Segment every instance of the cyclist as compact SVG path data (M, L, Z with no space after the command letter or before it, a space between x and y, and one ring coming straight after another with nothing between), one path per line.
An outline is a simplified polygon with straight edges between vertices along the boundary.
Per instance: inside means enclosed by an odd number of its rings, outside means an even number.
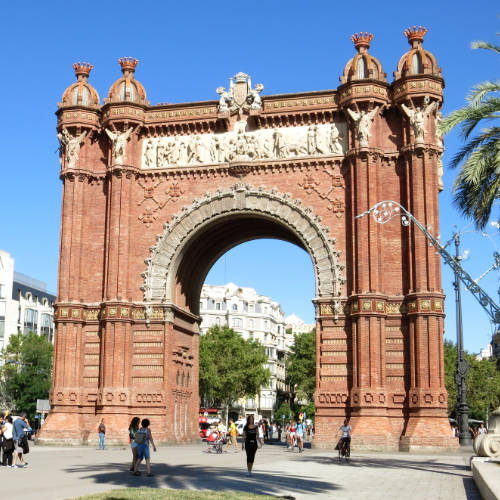
M349 455L350 453L350 444L351 440L352 428L350 424L349 426L349 419L346 418L343 425L339 428L339 431L342 432L342 455L346 455L346 454L349 450Z

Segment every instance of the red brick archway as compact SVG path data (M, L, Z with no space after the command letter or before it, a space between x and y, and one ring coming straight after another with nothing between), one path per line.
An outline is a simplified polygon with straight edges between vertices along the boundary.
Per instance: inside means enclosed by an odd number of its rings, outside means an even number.
M407 34L413 48L400 60L393 84L388 84L379 62L367 50L371 39L368 35L354 36L357 53L347 64L338 90L261 97L262 86L253 87L248 76L239 72L228 90L218 89L220 101L150 106L143 86L133 78L137 60L120 59L123 76L113 84L103 106L87 80L91 66L75 65L78 81L66 90L57 115L62 147L63 204L52 409L40 437L42 441L87 442L96 438L95 425L103 416L108 424L108 440L124 441L131 416L149 415L159 439L182 441L197 438L198 394L198 308L201 285L212 263L229 248L250 239L269 237L287 240L304 248L312 258L316 281L315 298L317 333L316 445L331 445L335 432L346 414L351 415L355 446L402 449L430 446L456 446L448 428L443 356L443 303L439 260L418 231L395 224L381 225L354 217L382 199L394 199L410 209L419 219L437 229L442 144L435 127L444 84L433 56L422 48L423 31L410 30ZM186 384L180 386L176 372L184 372Z

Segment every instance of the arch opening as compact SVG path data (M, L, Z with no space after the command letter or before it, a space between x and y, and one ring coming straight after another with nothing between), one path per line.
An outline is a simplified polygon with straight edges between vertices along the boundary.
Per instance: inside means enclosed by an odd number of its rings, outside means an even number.
M321 223L320 218L314 215L311 209L303 206L301 202L277 191L237 184L225 191L219 190L212 194L208 193L201 200L197 200L165 226L164 234L157 236L157 243L152 249L151 259L147 259L148 269L144 274L145 281L143 289L145 301L151 304L157 303L174 304L195 314L199 311L199 295L204 279L212 265L220 256L233 247L243 242L259 238L276 238L293 243L304 249L311 257L315 274L315 298L331 299L335 311L339 310L344 279L342 273L344 267L340 262L340 252L334 248L335 240L330 238L328 231Z

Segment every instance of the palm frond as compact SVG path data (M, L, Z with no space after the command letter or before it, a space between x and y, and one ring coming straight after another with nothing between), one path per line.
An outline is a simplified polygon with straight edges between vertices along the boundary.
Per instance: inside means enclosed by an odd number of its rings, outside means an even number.
M500 117L500 98L492 97L474 107L470 105L455 110L442 120L440 127L440 131L445 134L449 132L458 125L462 125L462 129L461 133L465 139L467 138L480 121Z
M476 107L484 98L487 94L496 92L500 92L500 80L495 81L487 81L480 83L473 87L472 91L470 93L466 98L470 105Z
M454 186L454 202L465 216L471 218L478 229L482 229L486 225L490 215L493 204L500 194L500 176L499 159L500 151L498 141L491 140L476 149L463 164L462 168L455 181Z
M493 44L489 42L483 41L475 41L471 43L471 48L475 50L476 49L484 49L491 50L499 54L500 54L500 47Z
M455 154L452 159L450 163L450 168L456 168L462 161L467 160L472 153L479 147L486 143L492 142L496 142L498 147L500 148L500 127L493 127L483 131L481 134L472 139Z

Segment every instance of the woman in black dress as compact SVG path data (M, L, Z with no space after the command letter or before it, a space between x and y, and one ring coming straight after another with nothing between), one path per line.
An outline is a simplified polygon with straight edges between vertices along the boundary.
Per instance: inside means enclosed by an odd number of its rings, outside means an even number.
M243 434L242 449L245 449L247 458L247 475L251 477L253 464L257 447L257 434L258 430L256 425L254 423L254 415L249 415L245 426L243 430Z

